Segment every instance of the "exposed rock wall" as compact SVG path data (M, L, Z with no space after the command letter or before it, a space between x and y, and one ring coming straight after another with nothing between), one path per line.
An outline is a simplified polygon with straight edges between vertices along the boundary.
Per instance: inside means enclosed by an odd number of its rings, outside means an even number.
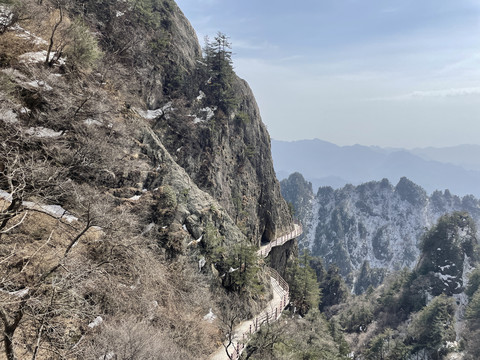
M235 92L239 102L238 109L230 116L215 113L214 106L208 108L213 116L201 115L205 111L199 108L198 103L182 108L181 104L172 104L173 110L157 119L153 127L168 150L202 190L206 191L220 202L248 238L255 244L270 241L292 230L292 218L285 202L281 195L279 184L275 177L270 150L270 139L267 131L261 120L260 113L254 97L247 83L239 78L235 78Z
M191 25L173 0L156 1L151 14L145 15L127 3L99 2L87 0L83 9L90 21L101 33L100 44L108 51L120 54L109 70L124 80L123 92L127 94L129 105L141 110L152 109L164 109L147 117L163 145L199 188L213 196L223 207L246 236L255 244L270 240L292 230L292 220L275 176L270 150L270 138L260 116L260 112L252 92L246 81L233 75L232 89L236 104L231 113L225 114L217 109L219 104L204 102L200 89L208 80L204 76L201 46Z

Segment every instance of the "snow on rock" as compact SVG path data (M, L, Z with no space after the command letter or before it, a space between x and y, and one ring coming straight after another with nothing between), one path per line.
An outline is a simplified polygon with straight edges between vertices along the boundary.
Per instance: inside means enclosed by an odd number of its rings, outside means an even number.
M194 123L196 124L202 122L207 122L211 120L214 116L215 114L214 112L216 111L217 107L209 108L211 107L206 107L201 109L200 108L200 113L203 113L201 117L197 116L194 119Z
M125 13L118 10L116 12L116 17L120 17L124 15Z
M103 124L99 121L89 118L85 120L84 119L84 124L88 126L102 126Z
M49 91L53 90L54 89L45 82L41 80L34 80L27 83L25 84L34 88L39 89L43 89Z
M341 189L321 188L309 206L308 212L303 219L304 231L303 246L310 248L313 254L323 257L326 263L337 263L344 275L351 273L353 275L360 270L365 260L368 261L370 267L391 270L414 267L420 254L419 242L425 229L435 224L442 215L456 211L468 211L476 223L480 224L480 202L467 203L458 198L451 199L442 193L429 197L425 194L416 195L415 184L407 185L409 194L400 193L401 187L392 185L387 180L380 182L372 182L356 186L348 185ZM438 272L453 273L454 264L447 262L439 263ZM443 277L436 275L444 282L448 280L453 287L461 280ZM445 251L445 247L437 245L435 253L440 254Z
M199 267L199 271L201 271L204 266L205 266L206 262L205 258L203 257L199 260L198 265Z
M12 123L17 123L18 121L16 113L14 112L10 109L4 110L6 109L1 109L0 112L0 119L7 123L14 124Z
M191 246L192 245L196 245L202 240L203 236L204 235L200 236L201 237L195 240L190 241L187 245L187 247ZM186 227L185 230L187 230Z
M11 30L17 32L16 36L20 38L26 39L32 41L36 45L47 45L48 43L47 41L39 37L27 30L22 28L20 25L16 24L11 29ZM46 56L46 51L45 54Z
M70 223L70 222L78 220L78 218L74 216L67 212L64 208L59 205L41 205L40 207L46 212L56 217L64 219L68 222Z
M30 209L35 209L43 211L57 218L61 218L65 220L70 223L79 219L68 212L64 208L59 205L40 205L33 202L27 201L22 201L22 205ZM12 195L6 191L0 190L0 197L9 202L13 201L12 200Z
M200 90L199 93L199 94L196 99L198 101L200 101L206 97L205 93L204 92Z
M445 284L449 284L452 279L456 279L456 276L454 276L446 274L438 273L434 273L434 277L435 276L442 280Z
M136 195L131 197L127 200L135 201L138 201L141 197L141 195Z
M33 52L28 52L23 54L19 56L20 63L26 63L24 64L33 63L38 63L45 62L47 54L47 50L41 50L43 51ZM59 57L58 62L60 65L64 65L66 62L66 58ZM51 58L55 57L55 52L51 52L50 57Z
M313 247L315 240L315 230L317 227L320 220L318 214L320 207L320 203L318 198L314 198L310 201L311 205L311 209L305 222L306 224L304 227L305 239L304 241L311 251Z
M44 62L46 58L47 54L47 50L41 50L43 51L33 52L28 52L23 54L19 56L20 63L35 63Z
M13 201L12 200L12 195L9 193L5 191L1 190L0 191L0 198L1 198L9 202Z
M22 298L28 294L29 292L29 288L25 288L20 290L14 291L9 291L2 289L0 289L0 292L13 296L20 298Z
M211 323L216 319L216 315L212 312L212 308L210 308L208 313L203 317L204 320L210 323Z
M62 135L62 131L57 132L51 129L42 127L31 127L25 131L25 133L31 136L44 138L48 138L57 137L61 135Z
M151 120L163 115L164 115L168 112L173 111L172 104L173 103L169 102L167 104L160 108L153 110L145 110L147 111L142 110L138 110L138 113L144 118L148 120Z
M12 292L9 293L9 294L17 297L22 298L28 294L29 290L29 288L26 288L24 289Z
M13 18L14 14L6 7L2 5L0 5L0 32L4 32L7 26L11 25Z
M103 318L101 316L97 316L92 322L88 324L88 327L93 328L94 328L102 324L103 322Z

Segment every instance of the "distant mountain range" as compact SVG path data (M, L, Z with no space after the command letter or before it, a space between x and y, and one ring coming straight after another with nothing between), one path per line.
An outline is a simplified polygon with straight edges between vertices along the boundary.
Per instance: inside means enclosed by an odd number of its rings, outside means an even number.
M431 193L436 190L443 190L447 189L460 196L471 194L480 197L480 145L464 145L442 148L418 148L410 150L405 149L355 145L351 146L339 146L319 139L288 142L272 140L272 152L277 178L282 179L294 172L300 172L308 181L312 182L314 190L321 186L330 186L334 188L339 188L349 184L358 185L365 182L387 178L391 183L396 183L404 176L423 187L427 192Z
M355 285L359 294L370 285L378 286L386 273L404 268L413 268L419 260L421 239L426 230L433 226L441 216L457 211L469 213L478 229L480 224L480 201L472 196L459 197L447 191L443 192L437 191L428 196L425 190L405 177L401 178L397 185L393 185L386 179L370 182L356 186L348 185L335 191L330 187L321 187L314 194L311 184L298 173L294 173L287 178L281 181L281 191L285 199L292 204L296 216L303 225L303 234L298 241L302 247L309 248L313 255L322 257L326 264L336 264L350 285ZM368 281L366 286L357 284L364 267L373 269L372 278Z

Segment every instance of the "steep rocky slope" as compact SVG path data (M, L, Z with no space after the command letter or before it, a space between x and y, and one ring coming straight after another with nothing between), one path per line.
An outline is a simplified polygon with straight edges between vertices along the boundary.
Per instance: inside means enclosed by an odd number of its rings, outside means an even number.
M0 242L0 316L3 340L0 349L9 358L101 358L171 359L206 358L224 336L222 328L230 309L235 308L235 320L251 317L270 297L267 277L256 263L250 267L256 246L293 229L292 219L273 173L269 139L250 88L234 75L230 83L235 100L229 111L222 111L212 97L202 98L209 89L200 48L194 32L176 4L172 0L104 1L0 1ZM217 320L203 317L213 310ZM234 280L243 281L241 288Z
M355 297L350 303L329 310L339 315L334 315L348 330L347 337L355 354L361 358L413 358L420 357L426 359L470 359L478 356L472 343L478 334L472 336L469 321L472 306L471 295L478 287L478 281L471 275L474 266L478 264L478 243L475 224L466 213L455 212L444 216L425 234L420 244L420 257L413 271L403 271L391 276L377 290L370 289L367 294ZM382 348L378 345L388 342L390 346ZM462 344L466 339L470 339L470 345Z
M442 215L455 211L467 211L478 225L480 221L480 202L471 196L460 198L447 192L435 192L429 197L424 190L407 179L403 177L396 186L392 186L388 180L367 183L359 186L348 185L341 189L335 190L328 187L320 188L314 197L309 187L299 174L294 174L282 182L282 192L285 198L295 206L308 204L306 209L298 211L305 229L304 236L301 241L303 246L311 248L313 254L324 258L327 263L336 263L345 277L352 275L357 279L349 278L350 282L354 283L371 273L370 269L379 269L370 282L375 285L379 285L386 270L398 270L404 267L413 268L418 260L420 254L419 245L422 236Z

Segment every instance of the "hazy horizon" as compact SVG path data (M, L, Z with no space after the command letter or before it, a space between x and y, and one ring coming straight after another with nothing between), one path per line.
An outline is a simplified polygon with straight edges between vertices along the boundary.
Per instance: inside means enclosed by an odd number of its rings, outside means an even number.
M413 150L420 149L426 149L430 148L435 149L444 149L460 147L469 146L475 146L480 148L480 144L466 143L462 143L454 145L446 146L432 146L410 147L405 147L397 146L399 147L387 146L381 146L377 144L350 143L343 144L339 144L332 141L327 140L316 137L291 140L284 140L272 137L271 136L271 141L295 142L306 141L313 141L318 140L322 142L327 142L340 147L345 147L360 146L377 148L386 149Z

